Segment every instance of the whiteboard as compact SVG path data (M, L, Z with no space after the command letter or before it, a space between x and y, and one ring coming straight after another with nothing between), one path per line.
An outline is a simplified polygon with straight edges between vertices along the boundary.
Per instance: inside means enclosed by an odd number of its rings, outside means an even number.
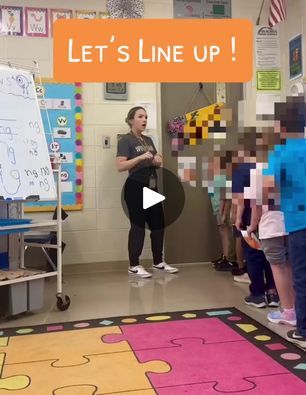
M38 195L41 200L51 199L56 199L56 191L54 179L49 157L48 149L38 102L36 95L33 77L31 73L3 66L0 66L0 197L7 199L25 199L30 197L28 196Z

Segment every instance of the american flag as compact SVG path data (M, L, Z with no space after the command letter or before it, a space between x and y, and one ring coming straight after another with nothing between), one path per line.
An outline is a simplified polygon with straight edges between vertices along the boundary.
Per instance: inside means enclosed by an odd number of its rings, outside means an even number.
M269 11L269 17L268 22L270 27L274 26L278 23L284 20L286 15L285 0L271 0L271 3Z

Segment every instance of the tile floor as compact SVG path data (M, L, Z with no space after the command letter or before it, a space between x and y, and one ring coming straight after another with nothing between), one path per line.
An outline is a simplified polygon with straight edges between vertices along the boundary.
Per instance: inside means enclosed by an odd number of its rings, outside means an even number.
M154 273L152 279L146 280L129 279L125 267L122 271L85 273L86 265L84 265L84 273L64 275L63 292L71 298L71 306L66 312L59 312L56 307L56 278L50 278L45 282L44 307L40 310L35 312L22 314L16 317L0 320L0 328L25 326L41 324L120 316L127 316L139 314L199 309L204 308L217 308L234 306L277 333L284 337L290 327L282 326L268 323L266 319L268 308L258 309L245 305L243 299L248 293L248 285L234 282L230 273L226 272L216 272L210 264L181 264L180 271L177 275Z

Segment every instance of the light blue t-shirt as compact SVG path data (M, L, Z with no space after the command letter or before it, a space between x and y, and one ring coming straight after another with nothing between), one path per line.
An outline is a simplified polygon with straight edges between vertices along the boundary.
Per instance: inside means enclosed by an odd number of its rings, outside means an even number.
M220 205L221 193L221 189L225 188L226 186L226 176L224 175L218 175L214 176L214 189L213 193L209 193L213 210L214 215L216 215L219 213Z
M284 145L278 145L274 147L274 151L269 154L268 159L268 168L263 171L263 175L274 175L276 184L279 188L280 192L280 200L281 210L284 214L286 231L290 233L296 231L306 228L306 139L288 139Z

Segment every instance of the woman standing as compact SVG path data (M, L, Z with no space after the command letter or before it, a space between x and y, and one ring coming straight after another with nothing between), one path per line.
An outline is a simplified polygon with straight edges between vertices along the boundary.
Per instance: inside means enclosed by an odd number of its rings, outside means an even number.
M117 158L117 168L119 172L129 170L129 176L125 184L124 193L124 197L128 209L131 226L129 233L128 247L130 266L128 270L129 274L144 278L148 278L153 275L146 271L139 263L139 258L143 249L145 233L145 223L147 223L151 233L151 246L153 257L153 269L170 273L175 273L179 270L163 262L164 217L162 202L143 210L143 188L147 187L157 192L157 175L156 168L162 166L162 157L158 154L151 138L142 134L145 131L147 123L147 115L146 110L139 106L131 108L127 115L126 122L130 128L130 132L123 136L118 143Z

